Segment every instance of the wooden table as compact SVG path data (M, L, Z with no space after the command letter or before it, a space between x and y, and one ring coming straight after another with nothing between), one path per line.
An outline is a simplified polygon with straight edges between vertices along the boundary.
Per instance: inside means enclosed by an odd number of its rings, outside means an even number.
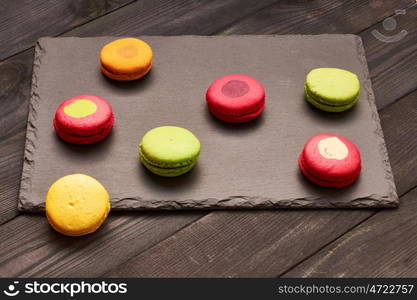
M411 6L415 0L384 1L380 0L355 0L347 1L319 0L315 1L229 0L198 1L128 0L67 0L57 1L49 0L27 1L3 0L0 4L0 250L0 276L45 277L58 276L211 277L392 277L417 276L417 25L417 6L407 9L404 14L395 16L398 25L391 32L389 25L396 25L391 21L382 22L398 9ZM400 208L387 210L293 210L259 211L221 211L112 213L102 229L89 237L71 238L59 235L51 229L43 215L19 214L16 207L21 170L35 40L42 36L92 36L111 35L118 36L194 34L201 35L230 34L318 34L322 33L353 33L361 36L364 43L383 129L401 203ZM373 36L374 29L389 36L406 29L407 35L399 41L391 43L382 42Z

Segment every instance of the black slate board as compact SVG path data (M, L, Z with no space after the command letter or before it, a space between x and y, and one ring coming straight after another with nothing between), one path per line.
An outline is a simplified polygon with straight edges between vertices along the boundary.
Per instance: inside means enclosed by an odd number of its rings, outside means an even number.
M316 36L234 36L212 37L192 36L170 37L142 37L154 49L154 64L151 73L141 80L128 83L116 83L102 76L98 68L98 52L103 45L114 37L82 38L43 38L38 41L36 49L25 154L18 208L23 211L42 211L46 193L50 184L62 176L73 173L85 173L100 180L110 193L113 209L126 210L157 209L200 209L306 207L328 208L343 207L391 207L399 205L375 104L362 43L359 37L352 35L320 35ZM363 172L358 182L348 188L334 189L318 187L306 181L298 171L297 158L306 140L311 136L321 132L340 134L352 140L360 149L363 162ZM137 148L142 135L151 128L164 125L174 125L188 128L198 136L202 144L202 152L197 166L188 174L175 178L161 178L150 173L138 163ZM113 107L116 119L115 128L107 139L94 145L80 146L67 144L56 137L52 127L52 118L59 103L65 99L80 94L95 94L108 100ZM265 85L267 99L267 106L263 116L254 122L243 124L227 124L214 119L207 111L204 94L209 84L220 75L239 73L252 75ZM303 100L303 83L305 75L312 67L342 67L355 72L361 78L362 88L359 102L353 110L338 114L324 113L313 108Z

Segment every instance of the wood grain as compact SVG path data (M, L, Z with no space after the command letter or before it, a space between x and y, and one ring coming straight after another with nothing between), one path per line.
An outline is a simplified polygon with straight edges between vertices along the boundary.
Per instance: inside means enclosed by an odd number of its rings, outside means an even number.
M347 232L358 223L362 222L376 212L368 210L358 211L341 210L333 211L293 211L249 212L213 212L154 247L135 257L105 275L110 277L117 276L162 277L168 276L205 277L253 277L276 276L284 272L293 265L312 254L326 244ZM409 182L408 186L401 184L398 190L400 195L416 185L417 175L414 169L411 180L403 180L411 174L402 161L411 160L411 165L417 158L417 141L415 137L415 127L409 125L415 123L417 103L414 98L410 96L389 107L381 113L389 152L395 177L398 182ZM397 129L402 128L401 141L395 138ZM413 113L398 108L399 106L409 108ZM399 142L403 147L395 146Z
M407 11L406 15L396 16L398 30L392 33L385 31L380 23L371 27L360 34L363 40L372 81L378 108L383 108L399 99L417 89L417 58L417 28L416 24L417 14L417 5ZM382 42L374 37L372 33L375 29L381 32L388 36L396 34L401 30L406 30L407 34L404 38L397 42L391 43Z
M383 30L382 22L385 18L394 14L395 9L407 7L416 2L412 0L392 1L384 1L378 0L368 1L354 0L356 1L337 2L329 0L301 3L290 1L281 1L244 19L219 33L224 34L311 34L334 33L357 33L363 38L378 108L382 108L386 106L417 88L417 77L413 75L417 73L417 28L416 24L417 8L409 8L405 15L396 16L397 28L391 32ZM405 29L408 33L401 41L394 43L384 43L372 36L372 30L377 30L389 37L396 34Z
M60 1L50 0L33 1L29 0L22 1L8 0L2 0L0 7L0 44L2 45L0 49L0 61L12 55L32 47L35 41L42 36L53 36L61 33L121 7L127 4L133 0L61 0Z
M21 215L0 227L0 277L53 277L57 276L76 277L94 277L98 276L110 268L117 266L136 253L144 250L202 216L201 212L184 212L180 214L174 213L167 214L163 213L126 213L122 215L118 213L112 213L102 228L92 235L76 238L65 237L53 231L43 215Z
M262 0L258 1L244 0L212 0L214 1L194 0L166 1L161 0L144 0L130 5L116 11L88 24L70 31L63 36L99 36L103 35L112 36L160 35L184 35L186 34L209 35L258 10L267 7L279 0Z
M417 208L417 187L401 198L402 204L398 210L392 211L383 211L372 217L362 224L330 245L321 250L318 254L284 275L286 277L402 277L416 277L417 271L417 219L415 215Z

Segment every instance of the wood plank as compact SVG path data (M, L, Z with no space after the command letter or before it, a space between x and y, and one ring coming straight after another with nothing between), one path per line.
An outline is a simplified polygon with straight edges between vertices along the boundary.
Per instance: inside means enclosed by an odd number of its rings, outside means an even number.
M115 36L162 35L184 35L186 34L209 35L256 11L269 6L279 0L260 0L256 1L246 0L216 0L208 1L200 0L198 1L192 0L170 1L158 0L147 0L132 4L69 32L63 36Z
M66 237L54 232L48 224L45 217L41 215L21 215L0 227L0 277L53 277L57 276L76 277L94 277L98 276L110 268L118 265L139 251L144 250L202 216L203 212L168 213L153 213L112 213L104 225L95 234L83 237L75 238Z
M368 210L354 211L349 210L313 211L302 211L237 212L213 212L157 245L109 272L104 276L177 277L254 277L275 276L284 272L293 265L312 254L326 244L347 232L358 223L364 221L376 212ZM402 194L415 185L417 181L415 169L413 175L407 170L405 161L417 162L417 140L415 136L415 126L417 110L416 91L414 95L405 98L384 110L382 114L387 144L395 177L399 183L408 182L408 187L404 184L399 185L398 193ZM397 137L397 128L402 129L401 135ZM412 176L411 180L405 179Z
M417 187L401 198L402 204L399 209L392 211L383 211L372 217L350 232L323 249L317 254L284 275L284 277L369 277L373 278L386 277L416 277L417 271L417 219L415 215L417 208Z
M330 0L325 1L315 1L307 4L282 1L247 18L218 33L225 34L310 34L335 33L359 33L363 40L375 93L378 109L386 106L417 88L417 77L413 75L417 74L417 28L416 23L417 9L413 8L408 9L405 15L396 16L397 29L391 32L383 30L382 22L385 18L393 14L395 10L412 5L415 1L411 0L393 1L382 1L378 0L368 1L357 0L337 3ZM408 34L398 42L392 43L381 42L372 35L372 30L377 30L388 36L398 34L400 30L407 30ZM375 21L380 21L377 25Z
M7 0L3 0L0 6L0 39L2 47L0 49L0 61L14 54L32 47L35 41L42 36L52 36L63 33L68 30L121 7L133 1L131 0L64 0L58 1L52 0L32 1L28 0L24 1Z

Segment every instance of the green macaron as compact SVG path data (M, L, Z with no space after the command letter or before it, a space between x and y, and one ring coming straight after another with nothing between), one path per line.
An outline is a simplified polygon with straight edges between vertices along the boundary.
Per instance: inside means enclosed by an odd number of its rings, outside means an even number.
M360 82L357 75L349 71L336 68L317 68L312 70L307 74L305 82L304 91L305 97L308 102L319 109L330 112L340 112L351 108L357 103L360 91Z
M195 165L201 149L200 143L197 137L188 130L180 127L170 126L163 126L152 129L143 136L139 146L139 158L143 165L151 172L164 177L173 177L181 175L191 170Z

